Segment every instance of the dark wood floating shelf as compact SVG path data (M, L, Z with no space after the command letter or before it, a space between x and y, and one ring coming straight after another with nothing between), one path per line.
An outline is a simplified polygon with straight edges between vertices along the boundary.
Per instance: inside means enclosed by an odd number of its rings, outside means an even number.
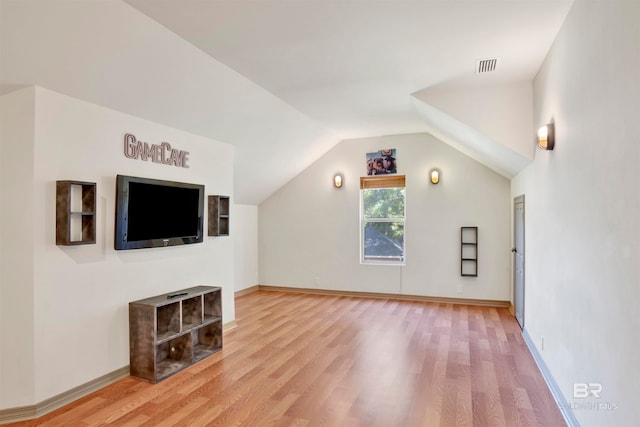
M478 227L461 227L461 232L460 236L461 242L461 276L477 277L478 273Z
M56 181L56 244L67 246L73 245L94 244L96 241L96 183L70 180L63 180L61 181Z
M214 195L210 195L208 198L208 236L229 236L229 227L230 199L228 196Z
M198 286L179 291L160 295L129 303L130 375L156 383L182 370L222 349L222 318L221 291L220 287Z

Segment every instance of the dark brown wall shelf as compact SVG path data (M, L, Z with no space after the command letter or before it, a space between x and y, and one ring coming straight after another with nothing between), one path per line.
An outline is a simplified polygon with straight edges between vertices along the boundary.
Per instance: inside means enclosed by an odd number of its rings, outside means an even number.
M96 183L67 180L56 181L56 245L71 245L94 244L96 241Z
M230 199L228 196L214 195L210 195L208 198L208 236L229 236L229 225Z
M477 277L478 273L478 227L461 227L461 276Z
M129 303L130 375L155 383L160 381L182 370L222 349L222 318L221 291L220 287L198 286Z

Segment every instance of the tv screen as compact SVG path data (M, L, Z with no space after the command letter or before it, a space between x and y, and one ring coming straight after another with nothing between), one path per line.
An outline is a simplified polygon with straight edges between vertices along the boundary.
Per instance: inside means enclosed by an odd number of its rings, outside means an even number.
M203 242L204 185L118 175L116 181L116 205L115 250L171 246Z

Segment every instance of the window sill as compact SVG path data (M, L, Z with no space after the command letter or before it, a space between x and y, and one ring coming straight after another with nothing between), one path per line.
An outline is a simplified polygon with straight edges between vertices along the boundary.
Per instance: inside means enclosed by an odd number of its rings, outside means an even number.
M397 266L406 266L404 258L397 258L375 257L366 257L365 259L361 259L360 265L376 265Z

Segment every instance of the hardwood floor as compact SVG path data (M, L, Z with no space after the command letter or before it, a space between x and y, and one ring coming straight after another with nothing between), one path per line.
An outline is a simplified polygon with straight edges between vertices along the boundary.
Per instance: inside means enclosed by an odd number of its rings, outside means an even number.
M409 426L565 426L561 415L522 339L519 327L507 309L381 299L259 291L239 297L236 301L237 328L225 334L222 351L156 385L129 378L122 380L39 419L11 425L38 426L170 426Z

